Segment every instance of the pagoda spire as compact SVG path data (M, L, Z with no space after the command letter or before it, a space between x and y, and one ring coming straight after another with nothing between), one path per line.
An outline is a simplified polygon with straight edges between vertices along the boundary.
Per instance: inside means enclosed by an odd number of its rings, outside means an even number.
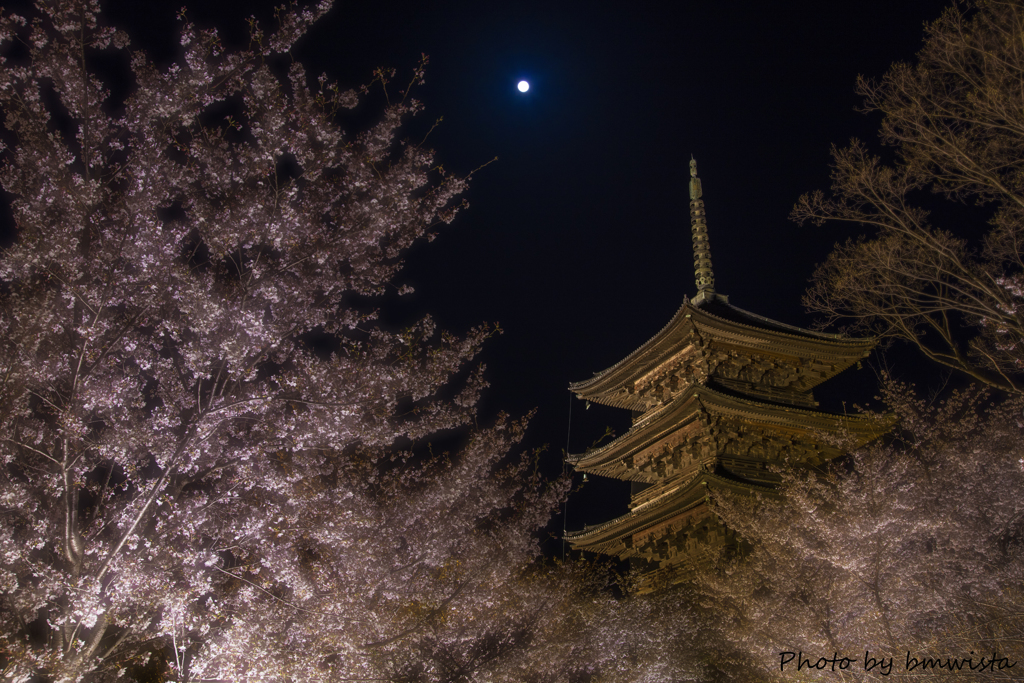
M701 180L697 177L696 162L691 155L689 188L690 200L690 210L695 276L698 293L714 294L714 280L704 206L702 195Z

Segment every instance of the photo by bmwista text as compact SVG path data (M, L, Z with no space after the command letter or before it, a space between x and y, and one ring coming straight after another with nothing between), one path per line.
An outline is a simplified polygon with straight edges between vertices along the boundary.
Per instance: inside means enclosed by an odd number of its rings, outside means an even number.
M807 670L847 670L856 662L861 663L864 671L875 672L885 676L889 675L893 672L894 657L872 657L869 650L865 650L863 660L840 655L835 651L831 657L820 657L816 660L811 657L805 657L802 652L783 651L779 653L780 659L780 671L785 671L788 665L792 669L796 659L796 671ZM979 673L1000 671L1014 667L1017 661L1010 662L1008 658L998 656L998 652L993 652L992 657L982 656L975 662L975 652L971 650L968 657L915 657L912 652L907 651L903 670L909 672L913 671L944 670L955 672L966 670Z

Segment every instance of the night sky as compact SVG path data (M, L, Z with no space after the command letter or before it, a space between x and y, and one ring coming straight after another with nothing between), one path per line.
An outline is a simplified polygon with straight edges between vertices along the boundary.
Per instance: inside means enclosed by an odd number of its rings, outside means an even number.
M683 296L695 294L686 187L690 154L695 155L703 185L717 289L740 307L793 325L812 325L799 300L814 269L835 244L858 231L795 225L787 216L803 192L829 187L829 146L861 137L877 149L877 117L856 112L855 77L880 77L892 61L911 60L921 45L924 21L937 18L946 3L935 0L758 1L649 3L596 2L496 3L473 1L418 3L364 0L338 3L297 48L296 56L313 76L323 71L346 88L366 83L377 66L395 67L403 84L423 52L430 56L426 84L415 93L428 107L417 126L445 117L428 141L447 170L463 175L496 156L500 159L475 175L468 197L471 206L432 243L414 248L397 283L415 286L416 294L382 301L385 324L396 326L430 313L443 328L460 333L481 322L500 323L505 333L490 342L483 356L492 385L482 407L484 420L500 409L519 415L537 407L528 446L550 445L543 462L552 473L559 470L572 408L570 451L580 452L610 425L620 432L628 427L628 414L570 399L565 387L615 363L655 334L681 305ZM271 25L273 2L106 0L107 17L165 64L176 56L176 12L183 3L199 27L217 27L227 45L245 45L250 13ZM629 485L594 479L570 499L568 521L570 530L624 513ZM870 399L874 376L870 367L836 378L822 395L824 408L842 410L839 399ZM515 88L521 78L532 84L525 96Z

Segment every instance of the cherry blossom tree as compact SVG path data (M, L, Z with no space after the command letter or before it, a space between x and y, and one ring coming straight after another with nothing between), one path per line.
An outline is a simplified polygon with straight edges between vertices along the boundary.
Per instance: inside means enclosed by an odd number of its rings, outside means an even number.
M818 269L804 303L825 316L824 324L849 323L860 332L901 339L914 345L929 358L1007 392L1024 393L1024 262L1021 247L1024 236L1024 95L1019 85L1024 74L1024 47L1018 37L1024 29L1024 5L1018 0L984 0L955 4L928 27L924 46L914 64L895 64L880 82L861 78L857 85L867 111L881 113L881 140L895 149L895 163L886 163L857 141L846 149L835 149L832 194L812 193L801 198L792 215L801 222L851 222L872 230L869 237L840 245ZM985 206L973 214L957 207L947 212L943 202L925 194L929 190L954 203Z
M183 23L180 61L161 71L99 19L97 0L41 2L30 19L8 14L0 20L0 38L6 50L0 92L5 142L0 182L12 196L17 240L0 258L0 665L9 680L419 680L568 680L593 664L580 638L586 582L579 572L537 562L536 531L546 523L565 486L541 481L529 450L514 456L525 422L506 417L470 429L483 375L469 364L492 329L481 327L461 337L436 333L430 319L393 333L349 303L351 295L379 295L398 271L404 249L454 216L467 180L440 173L429 150L398 140L399 128L421 105L378 72L376 83L390 98L379 123L354 136L339 128L339 113L360 99L321 78L313 84L287 50L330 5L280 12L274 33L253 26L249 50L224 51L215 34ZM97 54L126 55L135 87L125 102L116 102L90 65ZM462 441L451 453L432 453L427 441L437 434Z
M725 669L768 680L878 680L884 661L895 662L885 680L935 678L948 680L950 671L936 668L907 670L907 658L960 659L974 655L974 663L994 654L1024 665L1024 605L1020 591L1024 574L1024 419L1020 400L991 407L980 390L957 393L937 405L915 398L910 387L888 385L885 398L901 420L892 443L866 448L824 472L789 471L782 499L723 498L716 501L718 513L750 543L750 551L703 574L691 599L716 618L706 619L704 648L715 653ZM783 669L782 652L799 653L813 661L838 654L855 660L843 671L798 669L795 658ZM985 672L994 679L1019 677L1019 668ZM865 652L879 664L865 671Z

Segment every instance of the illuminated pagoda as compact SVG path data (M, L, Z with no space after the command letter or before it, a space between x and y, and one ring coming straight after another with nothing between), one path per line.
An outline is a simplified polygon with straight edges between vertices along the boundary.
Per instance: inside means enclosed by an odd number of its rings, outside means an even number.
M604 446L566 457L577 471L634 482L628 513L610 521L565 535L574 549L647 560L653 569L645 575L642 591L680 581L711 547L736 544L735 536L710 511L708 497L715 491L772 492L780 479L769 469L773 464L818 465L844 454L840 442L857 447L883 434L888 426L868 417L829 414L818 410L812 389L869 355L876 341L810 331L771 320L730 305L727 296L715 292L702 191L694 160L690 162L690 203L697 295L686 301L662 330L622 361L584 381L569 385L572 392L586 401L633 411L633 424L627 432Z

